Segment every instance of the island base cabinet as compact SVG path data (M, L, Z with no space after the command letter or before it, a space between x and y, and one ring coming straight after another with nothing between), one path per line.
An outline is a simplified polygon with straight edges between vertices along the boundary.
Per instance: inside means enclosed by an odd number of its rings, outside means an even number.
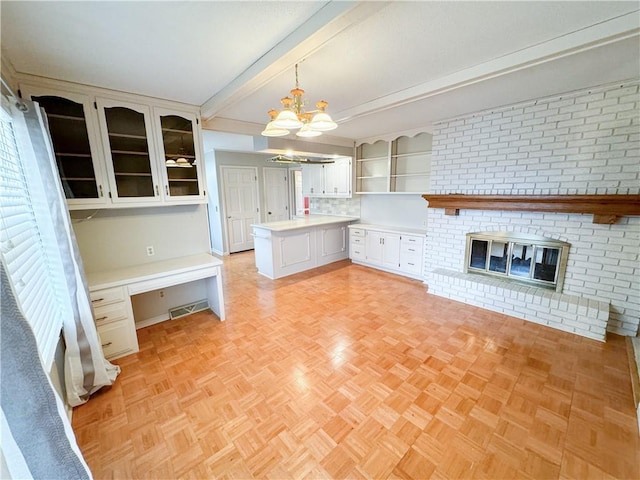
M315 266L313 251L315 247L313 232L307 230L306 232L294 233L276 237L276 247L275 251L276 255L275 259L280 271L286 275L306 270Z
M271 279L276 279L348 258L347 239L347 222L336 225L326 225L283 231L275 231L265 228L254 226L253 231L255 250L255 262L259 273Z
M347 248L346 244L347 240L347 231L346 226L343 225L339 226L334 226L324 227L317 230L317 238L319 245L319 265L323 265L347 258Z

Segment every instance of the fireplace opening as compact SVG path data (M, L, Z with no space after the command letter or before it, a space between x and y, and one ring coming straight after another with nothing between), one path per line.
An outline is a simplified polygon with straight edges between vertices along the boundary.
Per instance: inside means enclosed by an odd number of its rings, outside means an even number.
M537 285L561 291L565 273L568 253L570 244L540 236L519 234L503 232L479 232L467 234L467 241L465 265L465 272L499 276L518 282Z

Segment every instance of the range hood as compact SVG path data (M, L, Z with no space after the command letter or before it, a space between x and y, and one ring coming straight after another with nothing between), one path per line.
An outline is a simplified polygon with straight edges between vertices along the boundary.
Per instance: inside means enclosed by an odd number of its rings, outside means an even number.
M338 145L307 141L303 141L282 137L259 137L253 136L253 150L257 152L271 154L275 156L270 161L282 163L307 163L316 162L327 163L332 160L345 157L353 157L354 153L354 144L346 145Z

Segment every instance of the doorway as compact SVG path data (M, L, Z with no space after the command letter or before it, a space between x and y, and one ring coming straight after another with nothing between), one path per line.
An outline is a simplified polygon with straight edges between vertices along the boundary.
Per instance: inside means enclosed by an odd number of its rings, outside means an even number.
M288 177L288 173L287 169L270 167L264 167L263 171L265 203L265 221L268 222L287 220L290 218L289 212Z
M224 208L227 242L230 253L254 249L254 242L251 233L251 224L260 223L258 201L257 167L241 167L221 166L223 189Z

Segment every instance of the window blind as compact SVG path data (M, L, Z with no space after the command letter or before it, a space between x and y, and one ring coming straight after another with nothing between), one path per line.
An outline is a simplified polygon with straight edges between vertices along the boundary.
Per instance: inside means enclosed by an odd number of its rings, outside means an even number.
M38 218L46 218L46 212L37 212L38 208L43 209L42 202L38 200L38 189L30 187L25 168L20 158L13 129L10 119L5 113L0 119L0 248L10 281L15 291L17 299L34 332L44 367L49 368L52 362L62 326L64 309L57 295L57 279L60 275L47 255L47 226L38 221Z

